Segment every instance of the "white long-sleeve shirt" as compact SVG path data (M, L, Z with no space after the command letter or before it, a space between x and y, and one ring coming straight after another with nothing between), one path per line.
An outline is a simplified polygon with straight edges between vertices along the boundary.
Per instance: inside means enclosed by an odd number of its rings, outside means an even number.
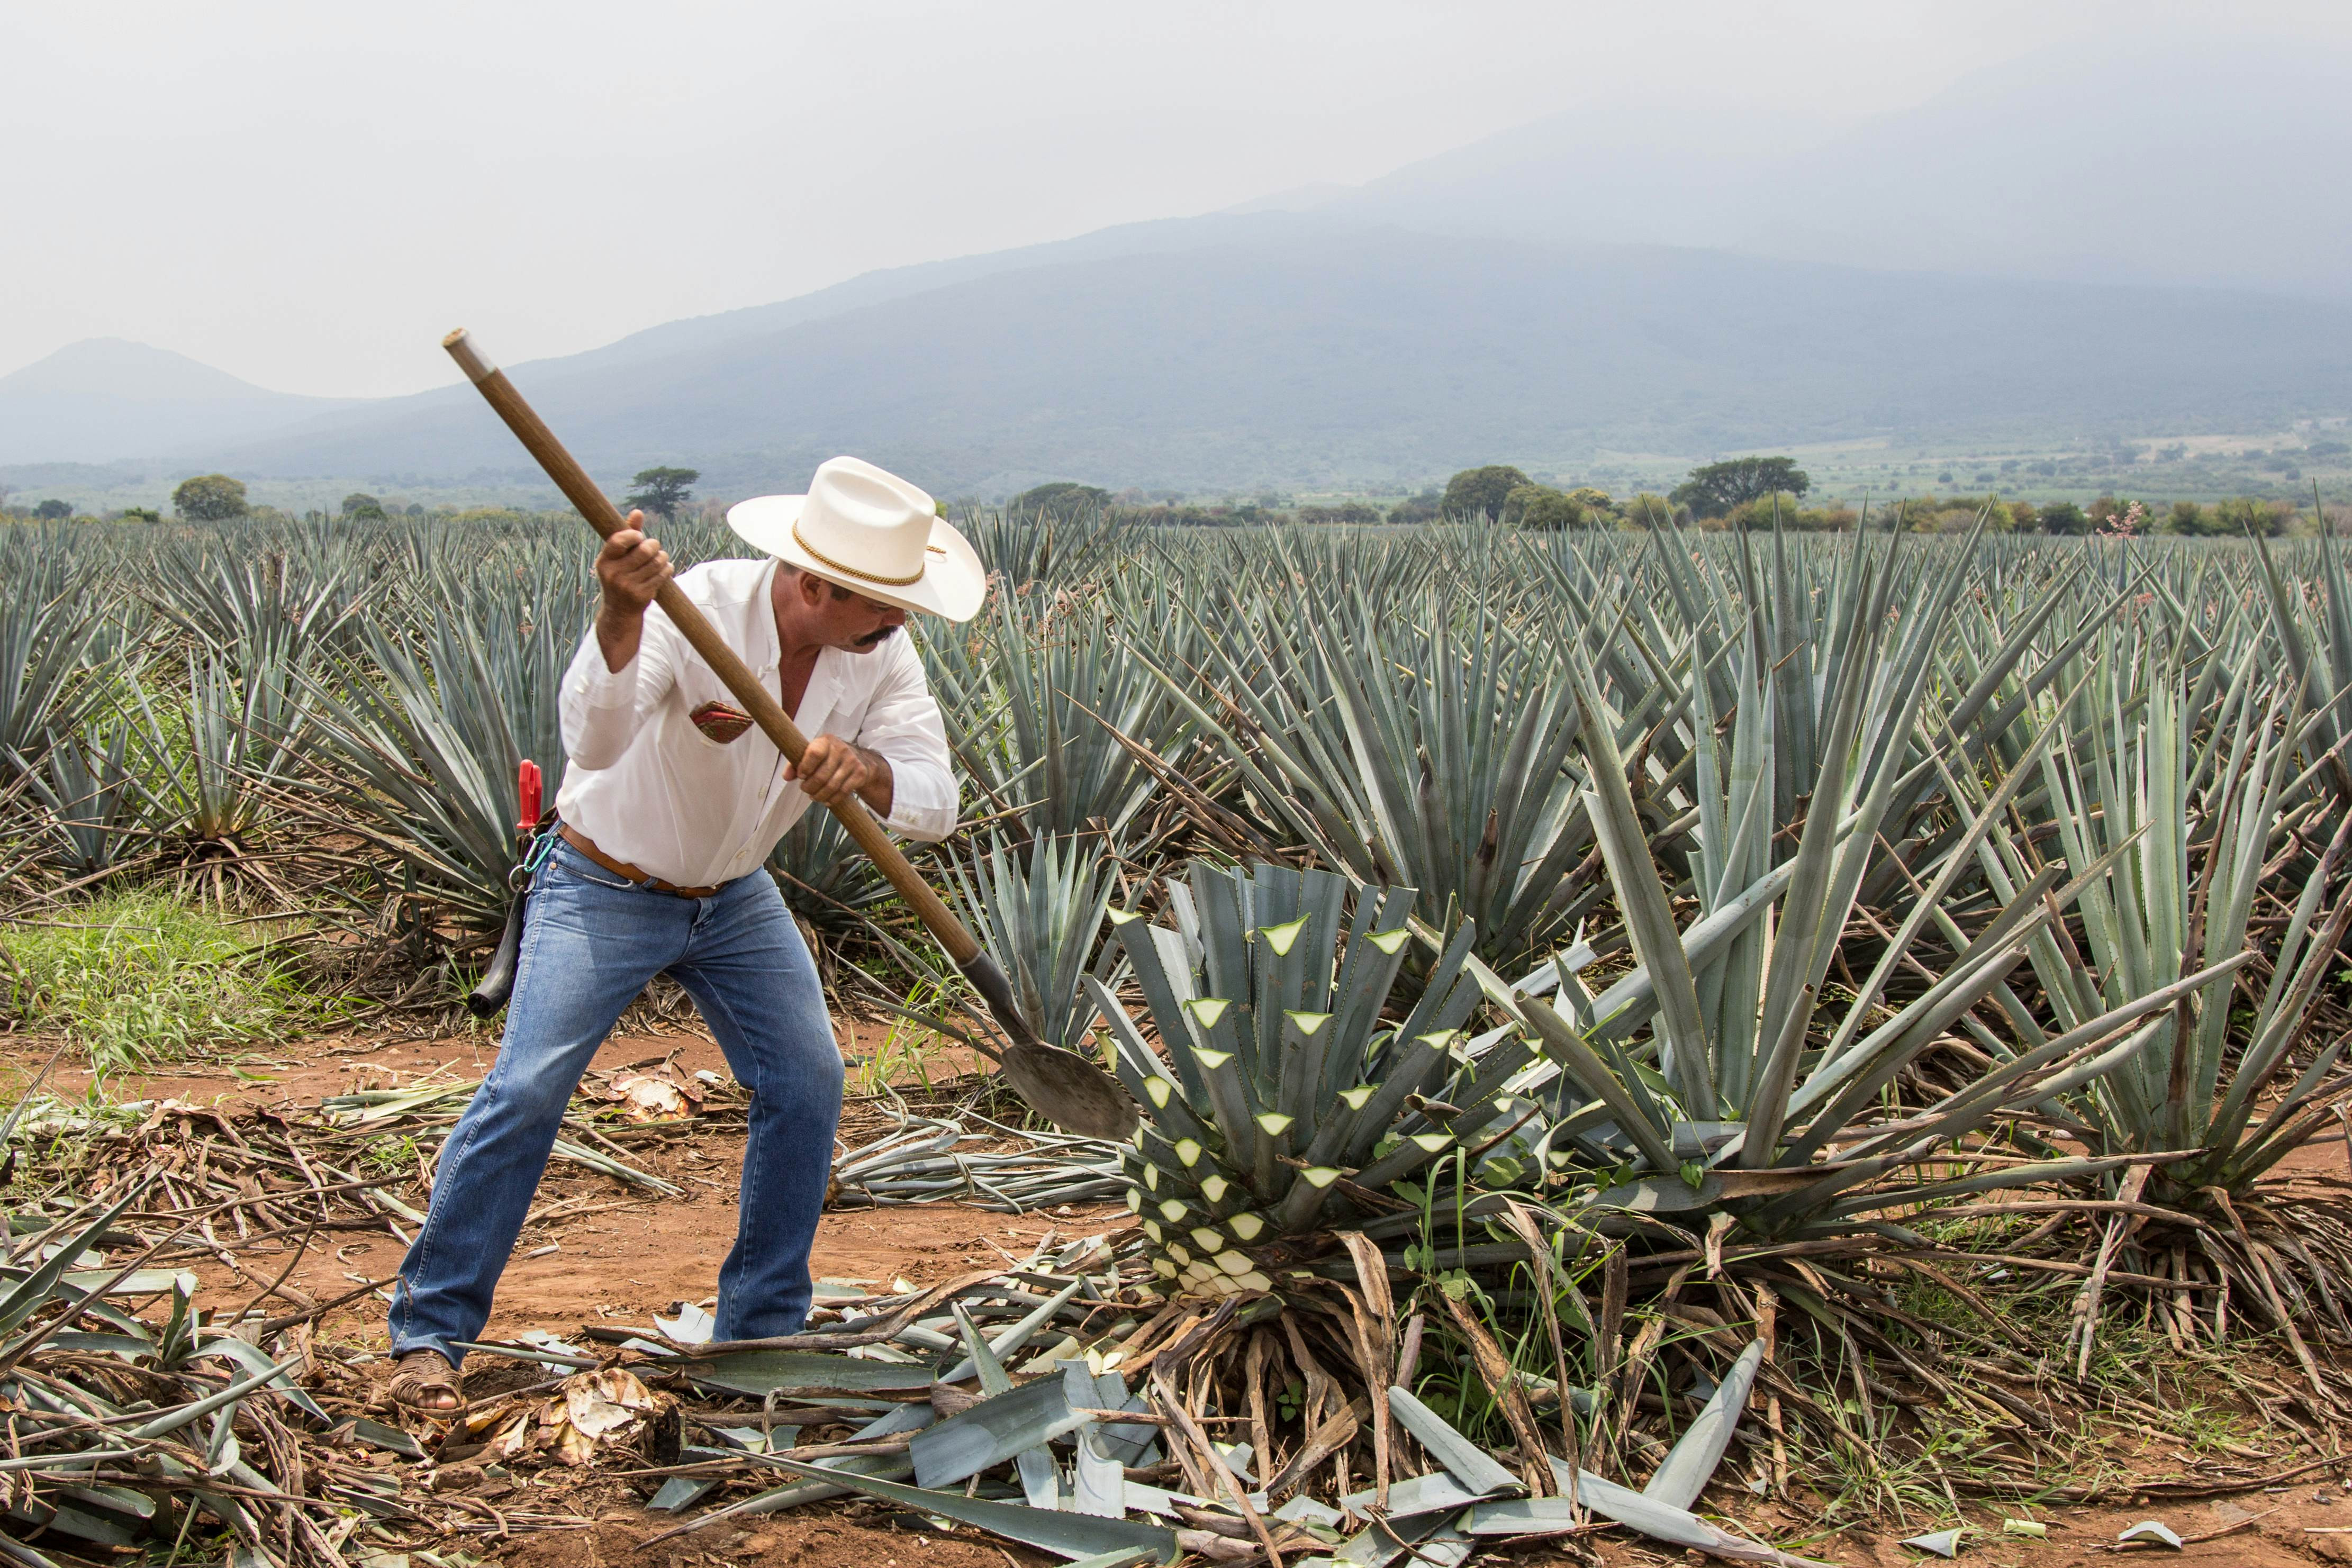
M556 802L562 820L593 840L603 852L680 886L715 885L755 871L811 803L797 783L784 781L782 754L755 727L723 743L703 733L691 716L714 702L742 707L656 605L648 609L637 654L619 671L609 671L593 627L584 636L564 679L559 705L568 766ZM959 800L943 726L919 654L903 631L866 653L821 650L794 718L803 735L832 734L882 755L893 768L892 810L885 824L906 838L935 842L953 831ZM710 561L680 574L676 581L772 694L780 695L781 651L771 601L774 559Z

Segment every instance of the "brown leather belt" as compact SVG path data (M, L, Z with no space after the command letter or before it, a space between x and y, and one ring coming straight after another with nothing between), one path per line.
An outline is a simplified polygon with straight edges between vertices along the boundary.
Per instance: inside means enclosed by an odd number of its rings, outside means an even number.
M713 896L720 889L717 886L691 887L677 885L649 874L635 865L606 854L590 839L567 823L559 823L557 831L562 840L600 867L643 887L677 897L698 899Z

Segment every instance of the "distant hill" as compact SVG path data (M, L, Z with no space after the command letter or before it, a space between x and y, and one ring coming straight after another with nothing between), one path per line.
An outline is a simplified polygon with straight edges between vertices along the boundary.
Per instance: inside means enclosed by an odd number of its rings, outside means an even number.
M1599 450L1681 455L1878 435L2062 444L2084 437L2272 430L2299 416L2352 413L2352 210L2331 199L2336 171L2352 162L2352 64L2300 46L2149 28L2031 56L1969 78L1926 104L1839 131L1801 111L1764 114L1673 100L1642 112L1577 110L1485 139L1356 188L1304 187L1203 216L1132 224L1052 244L878 271L786 301L663 324L586 353L509 367L593 472L614 481L654 462L700 468L706 495L798 485L822 458L848 450L899 466L942 493L1003 497L1049 477L1192 491L1419 485L1473 460L1571 466ZM347 477L378 486L537 486L537 472L467 387L351 404L272 393L157 349L93 340L0 380L0 465L152 459L285 480ZM498 323L471 321L495 353Z
M352 404L350 400L313 398L267 391L178 353L118 339L91 339L70 345L0 380L0 464L94 463L232 445Z
M2084 281L2204 285L2352 298L2352 210L2333 194L2352 158L2352 57L2242 27L2222 34L2150 24L2046 49L1969 76L1925 103L1833 131L1797 115L1727 110L1664 94L1655 108L1633 112L1574 110L1417 162L1321 204L1328 214L1454 234L1581 244L1602 240L1704 246L1854 266Z
M809 299L663 328L592 354L514 368L518 382L593 471L614 478L656 461L700 467L708 494L799 484L822 458L849 450L899 468L944 494L1003 495L1047 476L1185 489L1415 483L1486 455L1570 462L1597 448L1692 454L1894 432L1984 436L2255 428L2351 406L2352 308L2205 289L2108 287L1872 271L1688 249L1454 239L1311 214L1206 219L889 275ZM372 404L220 454L231 471L273 476L511 475L520 460L510 438L466 388Z

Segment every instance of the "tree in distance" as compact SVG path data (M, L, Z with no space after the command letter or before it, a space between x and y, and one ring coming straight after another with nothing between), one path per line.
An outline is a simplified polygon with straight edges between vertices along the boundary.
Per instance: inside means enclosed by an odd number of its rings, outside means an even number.
M1514 465L1491 465L1456 472L1447 483L1440 506L1443 514L1448 517L1478 516L1496 520L1503 520L1513 491L1533 486L1529 476Z
M341 504L341 513L344 517L359 519L383 520L386 516L385 510L378 498L371 495L357 492L345 496Z
M118 515L119 520L126 522L138 522L155 523L161 521L161 512L155 508L133 506L123 508Z
M1107 489L1076 482L1057 481L1037 486L1013 497L1006 507L1007 516L1041 515L1065 519L1100 510L1113 499Z
M1388 520L1394 524L1419 524L1437 520L1443 514L1444 507L1440 492L1433 488L1424 490L1396 504L1391 510Z
M2082 535L2090 531L2089 519L2082 507L2069 500L2058 500L2038 507L2038 525L2042 532L2055 535Z
M674 519L678 508L690 496L690 487L699 477L698 471L688 468L656 466L641 470L633 476L632 483L638 488L625 498L626 507L656 514L667 521Z
M1689 507L1695 517L1723 517L1741 504L1783 492L1801 497L1810 488L1810 477L1790 457L1750 455L1695 467L1685 483L1671 493L1670 500Z
M73 516L73 509L69 503L58 498L47 498L38 503L33 509L33 515L37 518L47 520L62 520Z
M1526 528L1564 528L1577 526L1584 519L1585 508L1570 495L1553 487L1532 484L1515 487L1507 497L1501 519Z
M214 474L191 477L182 482L173 493L173 506L179 516L193 521L207 522L226 520L247 515L249 509L245 484L225 475Z

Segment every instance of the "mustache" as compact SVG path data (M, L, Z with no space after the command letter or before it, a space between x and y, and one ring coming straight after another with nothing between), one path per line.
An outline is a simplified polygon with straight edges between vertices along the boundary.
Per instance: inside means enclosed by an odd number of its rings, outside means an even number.
M870 648L877 645L889 638L899 629L895 626L886 626L855 640L855 645L863 648Z

